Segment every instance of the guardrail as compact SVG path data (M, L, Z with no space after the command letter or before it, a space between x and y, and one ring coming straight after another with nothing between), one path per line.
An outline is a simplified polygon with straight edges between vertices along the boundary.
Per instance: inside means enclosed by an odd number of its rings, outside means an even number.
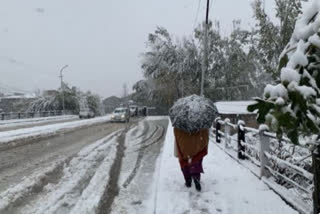
M272 178L278 184L291 191L293 188L299 196L303 195L301 204L306 206L310 205L310 210L296 208L302 213L312 213L311 208L313 203L313 213L319 213L320 208L319 199L319 185L314 185L318 179L314 178L314 174L303 168L278 156L274 151L271 145L280 140L285 143L290 143L289 139L285 137L281 137L279 139L275 133L270 132L262 126L259 130L249 127L245 127L245 123L242 121L238 121L238 124L232 124L229 119L222 120L218 118L215 122L215 126L214 130L216 142L221 143L224 138L224 147L226 150L230 149L234 150L239 161L246 160L250 160L259 170L259 178L270 179ZM246 142L246 139L249 133L257 139L253 142ZM299 160L311 159L312 154L311 150L307 157L303 157ZM231 131L236 134L232 135L231 136ZM313 160L313 165L317 161ZM296 205L292 204L290 205L294 206Z
M41 117L58 116L63 115L63 111L59 111L50 111L32 112L13 112L3 113L5 112L0 113L0 120L5 120L20 119L37 118ZM74 113L71 111L66 111L65 114L67 115L71 115Z

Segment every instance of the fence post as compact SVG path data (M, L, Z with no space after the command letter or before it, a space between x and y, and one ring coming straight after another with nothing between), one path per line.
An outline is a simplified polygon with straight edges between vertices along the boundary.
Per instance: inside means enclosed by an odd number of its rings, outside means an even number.
M269 160L265 154L265 152L271 153L270 152L270 141L269 137L265 136L265 134L264 134L267 129L265 127L263 128L262 129L260 125L260 132L259 130L260 140L260 160L261 164L260 173L260 178L263 177L270 177L270 173L266 167L270 165Z
M314 214L320 213L320 146L318 146L316 151L312 153L312 164L314 176L314 184L313 201L313 206Z
M238 159L243 160L245 159L245 145L244 147L245 139L245 132L244 125L245 127L245 122L241 120L239 120L238 123Z
M228 148L230 144L230 127L227 123L231 122L230 121L227 117L224 122L225 122L224 128L225 130L225 137L224 135L225 141L225 148Z
M221 136L220 132L221 128L221 123L220 125L219 120L216 120L216 141L217 143L221 143Z

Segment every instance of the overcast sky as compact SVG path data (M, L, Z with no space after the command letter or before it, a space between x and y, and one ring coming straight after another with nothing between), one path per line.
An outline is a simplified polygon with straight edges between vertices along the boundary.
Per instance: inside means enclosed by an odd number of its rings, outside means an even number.
M1 0L0 17L0 84L29 91L49 89L55 89L59 87L59 71L62 66L69 65L65 73L65 81L70 85L79 87L83 90L90 90L104 97L114 95L121 96L123 83L127 83L129 88L137 81L142 78L139 55L145 50L145 42L149 33L155 30L156 26L164 26L173 36L191 35L195 25L204 19L206 0L200 0L200 8L198 13L199 0L65 0ZM241 19L244 26L254 25L252 17L251 0L214 0L209 18L221 21L222 32L226 34L230 31L233 19ZM273 0L266 0L267 11L272 12Z

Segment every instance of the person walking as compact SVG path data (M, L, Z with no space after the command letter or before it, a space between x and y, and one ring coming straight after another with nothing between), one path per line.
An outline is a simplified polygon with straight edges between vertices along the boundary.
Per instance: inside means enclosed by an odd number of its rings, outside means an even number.
M174 126L175 146L175 154L179 159L180 166L185 180L185 185L190 188L193 180L197 190L201 192L201 185L200 183L201 175L204 171L202 165L203 158L207 155L208 151L209 134L209 130L212 126L213 122L217 115L217 110L211 100L202 96L194 95L190 95L190 96L182 98L176 101L169 111L169 115L173 128Z
M192 186L192 180L194 181L195 187L197 191L201 191L201 186L200 181L201 177L201 173L204 173L202 163L203 159L207 154L208 150L209 134L209 130L205 129L198 131L194 133L189 133L177 128L174 128L175 142L175 156L179 158L180 166L185 180L185 184L188 188Z

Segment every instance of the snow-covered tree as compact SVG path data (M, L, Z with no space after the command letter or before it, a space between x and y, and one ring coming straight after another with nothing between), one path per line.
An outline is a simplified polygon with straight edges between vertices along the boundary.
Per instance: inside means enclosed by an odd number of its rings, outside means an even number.
M276 81L279 79L278 62L279 57L282 51L289 41L293 32L295 23L298 16L301 12L301 0L275 0L276 6L275 8L276 12L277 23L272 22L271 18L267 15L263 7L262 0L255 0L252 5L253 6L254 16L257 22L255 30L258 36L258 43L256 48L259 50L259 60L265 72L271 73Z
M96 115L101 115L103 112L100 111L104 108L102 108L102 104L100 96L96 94L94 94L89 91L85 95L87 104L89 109L93 111L95 114Z
M268 85L265 89L263 99L256 99L257 103L249 107L250 111L258 110L258 121L262 123L266 123L279 134L286 133L293 143L298 144L299 142L298 135L309 136L315 135L318 136L320 132L320 40L320 1L314 0L312 4L302 14L297 21L292 37L282 53L279 67L281 72L280 79L281 83L274 85Z
M85 93L81 91L75 87L70 88L66 83L64 86L64 90L58 90L55 94L45 95L40 96L29 104L27 111L39 112L46 111L55 111L63 109L63 97L64 95L65 106L65 110L70 111L76 114L78 113L80 109L84 106L89 108L97 114L95 115L101 114L100 110L101 108L101 101L99 96L90 92Z

